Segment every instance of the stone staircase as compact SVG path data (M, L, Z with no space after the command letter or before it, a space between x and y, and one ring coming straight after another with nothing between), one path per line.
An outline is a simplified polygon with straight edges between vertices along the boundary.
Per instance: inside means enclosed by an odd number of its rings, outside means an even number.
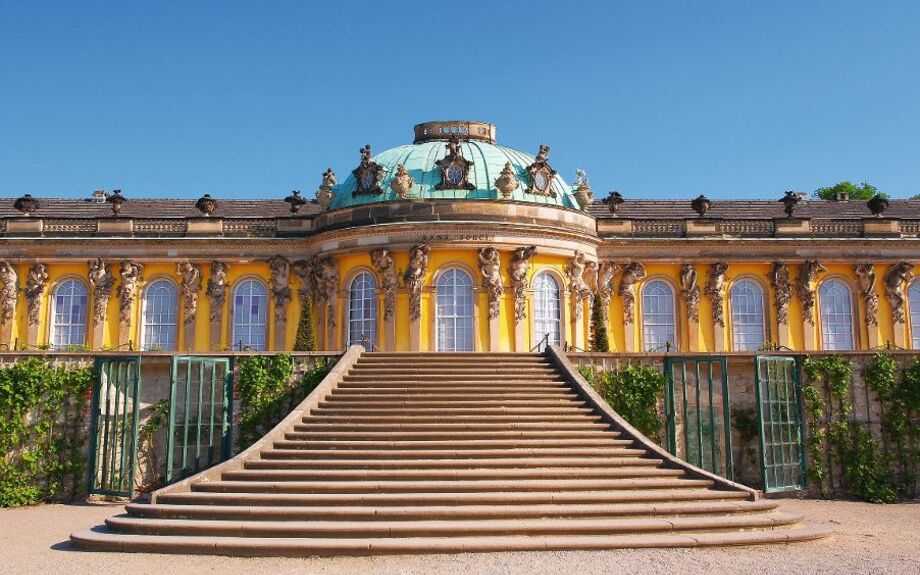
M268 436L229 462L153 494L151 504L129 503L124 514L110 518L104 527L74 533L71 540L81 549L267 556L410 553L639 547L682 547L800 541L826 536L825 528L801 526L799 515L778 511L776 502L760 499L757 493L687 465L665 453L623 423L553 354L447 353L362 353L353 348L313 394Z

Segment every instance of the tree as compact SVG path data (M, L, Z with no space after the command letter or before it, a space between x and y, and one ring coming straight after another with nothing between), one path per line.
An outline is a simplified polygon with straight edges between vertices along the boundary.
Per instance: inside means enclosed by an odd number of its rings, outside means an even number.
M920 200L920 194L916 194L916 195L910 197L909 199L914 200Z
M312 305L309 298L305 298L302 302L301 311L294 344L293 351L315 351L316 345L312 314Z
M880 192L875 186L863 181L859 186L848 181L842 181L831 187L823 187L814 191L814 197L826 200L834 200L839 192L846 192L851 200L868 200ZM888 198L885 193L880 196Z
M609 352L609 342L607 329L602 310L601 298L596 296L593 298L591 320L591 338L590 347L592 352Z

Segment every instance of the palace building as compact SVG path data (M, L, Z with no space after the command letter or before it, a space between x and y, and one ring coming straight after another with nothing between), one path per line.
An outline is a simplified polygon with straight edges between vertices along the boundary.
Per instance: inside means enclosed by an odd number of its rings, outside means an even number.
M293 349L304 302L311 302L317 350L341 350L354 342L379 351L531 351L552 344L588 349L593 300L599 297L613 352L747 352L766 349L835 350L920 347L920 284L911 274L920 257L920 200L822 201L791 193L771 200L641 199L614 192L598 197L580 170L570 182L553 169L550 147L533 145L534 154L499 145L493 124L460 121L417 124L412 143L376 153L367 145L352 159L339 157L323 175L314 200L295 192L285 198L238 200L206 195L198 200L135 198L129 194L96 192L86 199L20 198L0 201L0 341L8 349L207 351Z

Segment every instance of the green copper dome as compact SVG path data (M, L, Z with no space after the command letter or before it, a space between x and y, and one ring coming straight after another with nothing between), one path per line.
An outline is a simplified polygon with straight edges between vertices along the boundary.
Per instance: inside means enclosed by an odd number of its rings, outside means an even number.
M546 162L547 147L539 159L531 154L496 144L494 140L495 126L473 122L432 122L417 125L415 143L386 150L369 158L371 151L362 149L362 163L343 181L332 187L334 194L328 209L336 209L384 201L406 201L428 199L468 199L529 202L578 209L578 205L572 195L572 189ZM404 183L402 198L394 189L393 180L406 173L411 177L412 183L403 175L400 182ZM502 175L506 176L502 182L504 194L495 183ZM404 172L398 168L404 166Z

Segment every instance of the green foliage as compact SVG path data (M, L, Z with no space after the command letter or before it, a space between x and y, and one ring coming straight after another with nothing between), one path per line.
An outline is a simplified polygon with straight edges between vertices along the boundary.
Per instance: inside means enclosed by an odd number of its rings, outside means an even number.
M908 496L916 489L918 461L920 463L920 448L917 444L917 439L920 434L920 422L917 418L920 405L920 358L914 358L899 378L897 364L891 354L875 354L866 369L865 376L867 385L876 392L882 407L882 431L886 440L887 448L883 462L895 490Z
M591 336L590 347L592 352L609 352L609 341L606 321L604 320L602 306L600 297L594 297L592 305L591 326Z
M309 298L306 298L302 301L300 317L294 342L293 351L303 352L306 351L315 351L316 347L312 311L312 304Z
M169 400L163 399L150 406L148 415L138 430L139 455L147 460L146 468L157 474L159 469L159 464L156 449L156 437L168 422L169 414ZM151 483L140 487L140 492L150 492L163 484L162 477L155 477Z
M851 200L869 200L875 195L879 193L876 187L868 183L864 182L859 185L854 184L848 181L842 181L833 186L820 188L814 191L814 197L826 200L834 200L838 192L846 192ZM888 197L885 193L881 197Z
M643 434L657 442L661 442L661 432L662 424L658 407L666 382L664 374L649 365L630 365L616 373L595 373L589 380L615 411Z
M38 502L75 497L84 485L85 457L83 449L87 439L85 424L85 408L93 378L92 369L52 368L46 359L31 358L0 368L0 454L0 508L33 504Z
M296 380L292 379L293 363L291 356L284 354L278 354L273 356L253 356L244 360L241 365L238 386L241 397L240 421L238 427L238 447L244 449L259 439L276 425L317 386L331 367L323 361Z
M807 443L812 462L810 475L818 484L822 495L828 495L829 487L825 482L829 474L829 466L835 464L842 470L844 486L850 495L870 502L883 503L894 501L900 492L907 493L915 482L913 471L916 467L917 454L905 446L907 437L911 432L916 433L908 402L911 372L918 360L899 379L897 363L890 354L876 354L867 365L864 374L866 384L876 392L883 407L882 430L897 450L894 460L874 437L868 424L851 420L852 406L849 398L852 374L852 364L839 355L826 356L818 360L806 360L804 367L808 380L803 386L810 432ZM892 471L892 461L899 464L900 472ZM920 380L920 366L915 376Z
M759 422L755 409L751 407L746 408L733 408L731 420L733 428L738 432L740 440L740 446L746 456L746 461L755 468L757 467L757 450L754 444L754 439L758 437L759 433ZM740 465L736 474L742 475Z

